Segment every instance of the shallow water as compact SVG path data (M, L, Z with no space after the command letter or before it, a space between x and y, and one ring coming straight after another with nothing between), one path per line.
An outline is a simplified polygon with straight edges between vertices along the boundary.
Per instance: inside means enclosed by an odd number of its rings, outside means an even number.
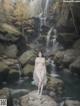
M60 72L59 74L61 78L64 82L64 88L65 86L64 93L64 98L68 98L71 99L69 98L75 99L79 99L80 101L80 77L78 76L76 76L68 72L62 72L64 71Z

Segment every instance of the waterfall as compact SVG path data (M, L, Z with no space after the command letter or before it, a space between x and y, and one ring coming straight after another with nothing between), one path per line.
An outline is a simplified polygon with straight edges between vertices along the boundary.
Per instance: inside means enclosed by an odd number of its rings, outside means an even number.
M49 58L48 57L48 62L51 66L51 70L50 75L52 77L59 77L59 76L56 71L56 66L54 62L54 60L52 60Z
M49 1L51 0L46 0L46 2L44 10L44 15L47 16L48 12Z
M55 51L58 47L58 43L56 39L57 39L57 32L55 28L53 31L54 33L52 41L53 45L52 43L52 46Z
M52 26L48 32L47 36L47 40L46 43L47 41L46 46L49 47L50 37L51 37L51 33L53 29L53 28Z
M30 15L31 17L35 17L40 15L41 14L45 17L47 17L49 4L50 0L30 0L29 3L30 11L29 9Z
M17 68L19 73L19 79L17 83L22 83L24 81L21 76L22 74L22 70L21 65L18 60L18 63L16 65Z
M17 63L16 65L18 69L19 75L19 81L21 79L22 71L21 73L21 68L20 64Z

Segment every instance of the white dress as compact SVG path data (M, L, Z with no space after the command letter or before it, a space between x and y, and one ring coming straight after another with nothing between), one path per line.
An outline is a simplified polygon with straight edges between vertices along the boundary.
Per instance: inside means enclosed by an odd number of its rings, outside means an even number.
M46 68L45 62L45 58L41 57L37 57L35 61L35 66L34 70L33 77L34 80L36 85L38 86L38 84L40 80L42 81L44 86L46 85L47 81Z

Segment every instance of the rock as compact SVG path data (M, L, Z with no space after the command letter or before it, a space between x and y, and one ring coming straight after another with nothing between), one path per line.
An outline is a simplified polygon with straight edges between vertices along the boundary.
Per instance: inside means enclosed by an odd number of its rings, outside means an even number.
M74 100L66 100L65 102L64 100L64 105L62 106L80 106L80 101Z
M24 65L23 72L23 73L25 76L29 74L32 74L34 70L34 66L29 64L28 63L25 67Z
M9 70L8 65L7 66L4 62L0 62L0 83L2 83L2 82L7 80L7 78Z
M73 49L69 49L65 51L64 52L64 57L62 61L62 62L64 66L64 67L68 67L70 64L71 63L76 59L75 50Z
M69 68L69 66L80 54L80 50L78 49L68 49L64 51L57 51L59 52L55 53L54 58L55 63L58 65L62 65L62 67Z
M75 49L77 49L75 48L80 49L80 39L78 40L74 43L73 48Z
M7 80L9 81L7 82L14 82L19 80L19 71L15 69L10 69Z
M71 71L71 72L80 74L80 55L71 65L70 63L70 67L69 67Z
M65 47L71 47L73 43L74 43L77 38L78 40L77 34L76 37L74 33L59 33L57 40L60 42L58 43L60 43Z
M62 63L62 61L64 57L64 52L63 51L59 51L55 53L54 56L54 60L57 65L61 65Z
M18 51L17 47L15 47L17 46L13 44L13 45L8 46L5 51L5 55L11 58L16 58Z
M8 69L8 65L7 65L3 62L1 60L0 65L0 72L5 71L3 70Z
M37 91L33 91L27 95L23 96L20 98L21 104L21 106L46 106L44 105L49 106L58 106L58 104L50 97L46 95L42 95L40 99L39 94L38 96Z
M50 78L52 77L48 78L48 81L46 89L51 92L53 92L58 95L62 95L63 93L64 84L63 81L57 78Z
M19 57L20 64L21 63L23 65L28 62L34 57L35 57L35 52L33 50L29 50L25 52ZM35 61L35 60L34 59L34 61Z
M12 99L10 91L8 88L2 88L4 89L0 89L0 99L7 99L7 103L9 104L6 105L11 106L12 106Z
M4 48L3 44L0 43L0 55L3 55L5 50L5 46Z

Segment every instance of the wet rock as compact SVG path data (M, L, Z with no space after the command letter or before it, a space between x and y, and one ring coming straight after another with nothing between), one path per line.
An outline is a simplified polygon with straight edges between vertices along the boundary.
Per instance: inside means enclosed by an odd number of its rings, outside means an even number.
M62 61L64 57L64 53L65 52L59 51L55 53L54 56L54 60L57 65L61 65L62 63Z
M33 50L29 50L25 52L19 57L20 64L21 63L23 65L30 61L34 56L35 58L35 52Z
M13 44L13 45L8 46L5 51L5 55L12 58L16 58L18 51L17 47L15 47L17 46Z
M23 96L20 98L21 104L21 106L46 106L44 105L49 106L58 106L58 104L50 97L46 95L42 95L40 98L39 95L38 96L37 91L33 91L27 95Z
M47 87L46 87L48 91L53 92L57 95L62 95L64 90L63 87L64 89L64 85L63 81L57 78L48 78L48 80Z
M8 106L12 106L12 99L10 91L8 88L2 88L4 89L0 89L0 99L7 99Z
M80 55L71 65L70 63L70 67L69 67L71 71L71 72L80 74Z
M80 106L80 101L74 100L65 100L64 105L62 106Z
M73 48L75 49L77 49L75 48L80 49L80 39L78 40L74 43Z
M76 55L75 54L74 55L75 51L74 49L69 49L65 51L64 52L64 57L62 61L62 62L64 66L64 67L68 67L70 64L71 63L76 59Z
M12 82L18 81L19 79L19 71L15 69L10 69L8 76L7 81L11 83Z
M0 83L7 80L7 76L8 76L9 69L8 64L7 66L4 62L0 62Z
M78 40L78 36L73 33L59 33L57 40L65 47L71 47L73 43L74 43L77 38Z
M4 48L3 44L0 43L0 55L3 55L5 50L5 46Z
M25 76L33 73L34 69L34 65L26 64L28 65L25 65L23 69L23 73Z
M55 53L54 58L55 63L58 65L62 65L62 67L69 68L69 66L80 54L80 50L78 49L68 49L64 51L57 51L59 52Z

